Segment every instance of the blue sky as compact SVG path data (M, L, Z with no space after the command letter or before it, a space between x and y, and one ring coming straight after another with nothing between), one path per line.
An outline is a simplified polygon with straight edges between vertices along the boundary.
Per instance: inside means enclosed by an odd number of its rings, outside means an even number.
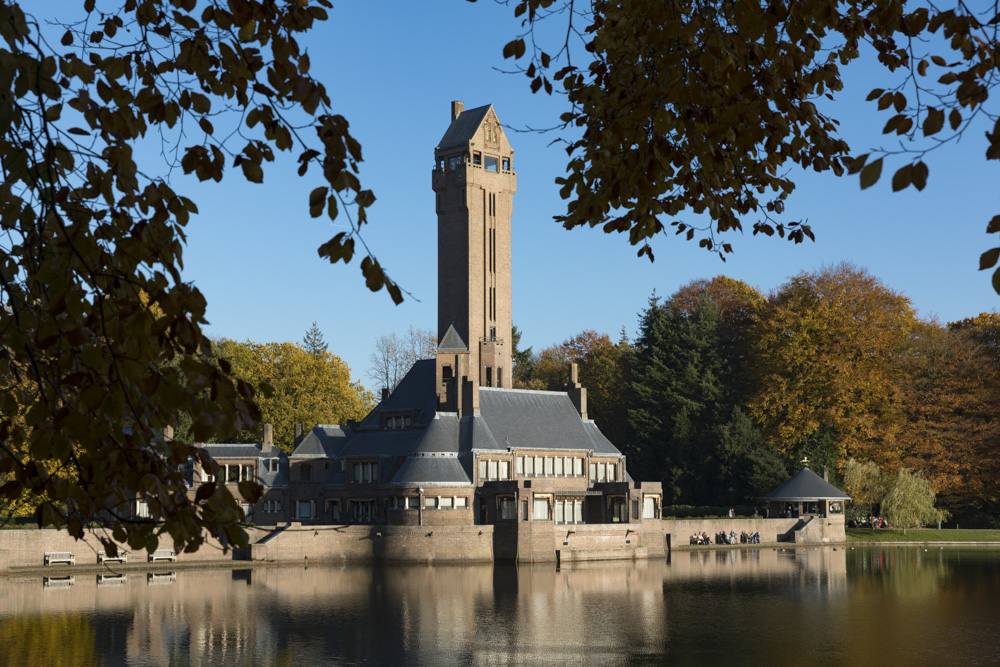
M564 230L551 219L565 210L553 179L565 172L566 151L550 143L557 135L514 132L509 128L552 126L564 108L562 98L531 94L526 77L503 73L502 46L520 30L511 9L488 1L437 0L425 2L341 2L307 42L314 74L328 87L335 112L345 115L364 152L361 179L377 196L364 237L390 275L415 297L396 307L384 292L369 292L356 265L331 265L317 256L316 247L344 228L338 223L308 216L307 196L318 181L295 176L293 159L270 166L261 185L246 184L235 171L222 184L200 185L179 177L177 184L198 202L200 213L189 225L184 274L207 296L211 336L260 341L299 341L312 321L317 321L333 351L347 361L354 377L364 380L376 336L414 326L433 329L436 319L436 220L430 178L434 147L448 125L450 100L463 100L468 108L492 103L509 132L518 178L513 225L513 317L527 344L539 349L590 328L616 336L623 326L633 335L638 315L653 290L665 296L691 280L725 273L768 292L796 273L845 260L864 267L910 299L921 316L949 321L997 309L1000 299L991 288L988 272L977 272L978 258L992 241L984 232L989 219L1000 211L999 165L985 162L980 131L930 157L931 177L924 192L891 193L888 161L882 182L862 193L856 177L801 175L787 208L787 219L808 218L818 241L795 246L785 241L736 234L728 238L736 250L726 262L672 236L654 240L655 264L638 258L625 239L595 230ZM857 154L886 143L879 132L887 117L862 100L885 76L864 64L848 70L845 89L828 109L843 121L844 135Z

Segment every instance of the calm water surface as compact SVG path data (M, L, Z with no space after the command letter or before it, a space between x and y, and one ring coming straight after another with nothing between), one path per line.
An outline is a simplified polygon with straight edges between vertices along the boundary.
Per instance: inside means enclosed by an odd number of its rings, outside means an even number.
M61 665L206 665L497 664L762 664L877 665L996 664L1000 658L1000 550L981 548L824 548L675 552L668 562L605 563L566 567L439 566L435 567L270 567L239 571L183 570L172 576L129 572L124 580L78 574L71 583L36 576L0 578L0 664L53 667Z

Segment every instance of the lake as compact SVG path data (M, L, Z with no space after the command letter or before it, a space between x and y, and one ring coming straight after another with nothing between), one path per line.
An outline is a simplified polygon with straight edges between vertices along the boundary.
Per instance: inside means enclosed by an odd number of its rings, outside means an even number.
M72 580L34 576L0 577L0 664L53 667L61 665L303 665L394 664L420 665L591 664L812 664L816 665L991 664L1000 659L1000 549L976 547L847 547L676 551L668 561L612 562L575 565L558 570L553 566L272 566L241 570L210 569L128 573L123 577L76 574Z

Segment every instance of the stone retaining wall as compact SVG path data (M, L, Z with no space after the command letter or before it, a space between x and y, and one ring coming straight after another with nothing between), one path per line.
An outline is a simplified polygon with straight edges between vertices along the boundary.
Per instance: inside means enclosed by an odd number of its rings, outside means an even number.
M2 529L0 533L0 570L25 567L42 567L44 563L44 552L70 552L74 554L77 565L97 565L97 552L104 550L95 534L85 533L83 540L77 540L64 531L49 529ZM197 553L189 554L177 554L177 562L188 563L230 561L234 559L234 553L231 549L224 553L219 542L209 537ZM136 553L129 553L129 564L147 562L146 551ZM251 542L262 537L265 532L251 528L250 535ZM172 548L172 541L168 538L161 540L161 548Z
M428 563L494 561L493 526L390 526L386 525L372 526L304 526L294 523L265 541L252 544L250 555L253 561L290 562L309 560L315 562L340 561L374 561Z

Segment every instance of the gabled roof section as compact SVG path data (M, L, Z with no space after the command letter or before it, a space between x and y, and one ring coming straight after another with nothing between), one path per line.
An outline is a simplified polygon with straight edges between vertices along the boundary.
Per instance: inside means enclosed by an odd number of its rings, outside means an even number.
M450 454L440 454L438 455L418 455L410 457L405 461L389 484L394 485L472 485L472 479L466 467L458 455Z
M261 483L265 488L284 487L288 486L289 477L288 470L288 455L276 446L263 451L262 444L224 443L203 444L204 449L219 463L225 464L227 459L256 459L258 463L256 473Z
M770 493L765 496L765 500L784 501L839 500L851 500L851 497L841 491L812 471L808 467L804 468L790 478Z
M444 149L465 144L470 141L493 106L491 104L472 109L465 110L452 122L437 146L438 150Z
M360 424L360 430L379 428L381 412L411 411L413 425L425 425L433 418L437 405L435 386L436 361L433 359L417 360L390 395L371 411Z
M499 449L514 448L528 448L574 450L593 450L595 454L610 455L621 455L620 451L607 440L592 421L583 420L567 393L560 392L489 388L481 387L480 392L480 412Z
M455 328L454 323L451 323L441 340L438 346L438 352L447 353L469 353L469 347Z
M292 458L336 458L340 453L351 434L351 429L345 426L335 425L316 425L303 439L292 453Z

